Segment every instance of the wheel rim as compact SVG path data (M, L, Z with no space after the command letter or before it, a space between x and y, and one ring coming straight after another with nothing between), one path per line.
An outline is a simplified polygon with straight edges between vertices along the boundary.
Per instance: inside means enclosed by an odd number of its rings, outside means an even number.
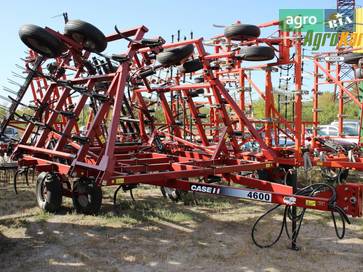
M78 198L78 202L81 206L85 208L86 207L89 205L89 199L87 195L79 195Z
M84 208L88 207L90 202L91 202L91 197L87 191L87 185L83 184L79 184L76 188L75 193L77 194L76 198L79 205Z
M41 184L40 195L40 197L43 202L45 202L47 194L47 188L45 183L45 179L44 179Z
M84 40L84 35L83 35L79 33L72 33L71 35L72 39L76 41L77 42L82 43Z
M92 50L93 50L97 47L96 46L95 42L89 39L86 39L86 38L83 34L75 32L76 33L72 33L72 39L76 41L77 42L81 43L84 47L85 48Z
M84 47L91 50L95 50L96 46L94 42L91 40L86 40L84 43Z
M176 194L175 191L176 193L176 189L167 187L164 187L165 189L166 194L173 196L177 195Z
M325 176L329 178L334 179L338 177L338 170L334 168L326 168L322 169L324 171L322 171Z

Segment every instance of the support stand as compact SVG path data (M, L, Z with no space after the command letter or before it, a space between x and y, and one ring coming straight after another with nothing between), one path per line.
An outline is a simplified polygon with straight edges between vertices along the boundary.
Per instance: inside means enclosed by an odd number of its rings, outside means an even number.
M299 250L299 247L297 245L297 238L296 234L297 228L297 221L295 220L297 216L297 210L296 206L292 206L291 209L293 221L292 219L292 235L291 239L292 239L291 245L291 249L297 251ZM293 194L295 194L297 190L297 170L295 169L290 169L288 173L287 180L287 184L293 187Z

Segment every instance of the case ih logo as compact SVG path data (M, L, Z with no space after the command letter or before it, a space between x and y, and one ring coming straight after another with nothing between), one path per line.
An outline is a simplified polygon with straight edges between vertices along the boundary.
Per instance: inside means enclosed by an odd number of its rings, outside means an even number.
M220 192L220 188L216 188L216 187L200 185L196 184L192 184L190 187L190 190L195 192L199 192L213 194L219 194Z

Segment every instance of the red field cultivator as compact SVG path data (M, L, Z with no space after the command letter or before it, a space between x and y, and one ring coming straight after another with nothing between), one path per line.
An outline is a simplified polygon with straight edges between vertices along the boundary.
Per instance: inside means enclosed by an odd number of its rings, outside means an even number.
M23 130L21 139L17 141L12 152L12 159L17 162L19 172L31 168L37 173L36 193L39 206L46 211L55 212L59 210L64 196L71 197L77 213L94 214L99 211L102 199L101 186L117 186L114 199L119 189L131 190L139 184L160 185L164 194L177 201L185 191L235 197L285 205L284 227L288 218L292 219L293 229L292 239L294 247L306 208L332 212L334 223L336 213L344 224L349 221L347 216L362 216L363 186L355 183L346 183L348 169L361 170L363 165L360 154L360 143L349 149L317 136L318 116L318 79L316 70L321 69L344 93L351 94L339 79L321 65L316 58L311 59L315 65L314 106L314 122L304 122L302 117L303 97L302 83L303 63L301 34L276 30L277 37L260 38L260 29L278 27L277 21L258 26L239 24L226 27L224 34L207 41L202 38L166 43L162 37L144 38L148 30L145 26L120 31L116 26L113 34L106 36L91 24L77 20L66 20L64 33L32 25L24 25L19 32L22 41L30 48L25 67L26 78L15 98L9 97L11 105L1 127L1 132L11 125ZM321 183L298 189L296 169L303 166L320 165L335 184ZM274 96L276 92L292 100L293 117L290 121L276 105ZM251 98L254 92L264 101L264 119L254 119ZM273 87L274 77L279 70L281 86L282 72L289 71L293 81L290 87ZM313 126L313 134L309 143L306 139L305 126ZM258 73L263 80L264 89L258 86L252 75ZM111 55L102 52L110 45L118 52ZM34 97L30 105L25 92ZM303 207L303 213L297 214L296 207ZM213 48L213 52L206 52L206 46ZM345 235L336 231L341 238ZM293 142L289 147L287 141Z

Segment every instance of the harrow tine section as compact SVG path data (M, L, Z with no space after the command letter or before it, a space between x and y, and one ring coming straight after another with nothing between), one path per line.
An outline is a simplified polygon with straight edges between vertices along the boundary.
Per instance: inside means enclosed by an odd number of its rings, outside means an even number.
M2 99L11 102L11 104L9 108L8 117L9 118L4 119L1 124L0 127L0 135L3 135L4 132L9 123L13 118L19 104L19 103L23 98L25 94L35 75L35 71L30 71L27 76L22 86L16 82L10 80L10 84L12 82L16 85L20 87L18 93L17 91L17 95L16 99L11 99L1 96L0 97ZM44 57L38 57L35 62L34 65L34 70L38 69L43 61Z

